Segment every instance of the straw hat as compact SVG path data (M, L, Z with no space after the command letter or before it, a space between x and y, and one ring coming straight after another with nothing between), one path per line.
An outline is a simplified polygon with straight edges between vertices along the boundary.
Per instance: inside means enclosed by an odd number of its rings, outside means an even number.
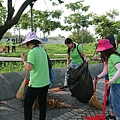
M99 39L98 45L96 50L97 52L107 50L113 48L113 47L110 43L108 39L101 39L100 41Z
M30 41L35 40L39 41L41 43L43 42L41 41L40 40L37 36L35 32L29 32L28 34L27 32L26 39L21 43L24 44Z

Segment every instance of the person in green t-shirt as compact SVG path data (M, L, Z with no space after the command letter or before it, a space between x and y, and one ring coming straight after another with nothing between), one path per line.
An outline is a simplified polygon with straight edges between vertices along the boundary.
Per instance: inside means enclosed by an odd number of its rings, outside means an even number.
M15 39L12 39L12 53L15 52L16 52L16 43Z
M35 99L38 97L39 109L39 120L45 120L46 116L46 102L48 90L50 82L49 73L48 62L47 55L44 49L45 48L39 47L40 40L39 39L34 32L30 32L26 35L26 39L22 42L22 44L26 44L27 46L30 50L28 54L27 58L26 60L26 55L25 53L21 53L21 58L27 71L29 71L30 75L30 79L27 90L25 95L24 104L24 114L25 120L32 120L32 107Z
M106 119L113 119L120 120L120 55L114 48L110 43L108 39L101 39L103 40L99 40L97 49L96 50L96 51L101 53L101 59L103 63L106 62L107 64L107 72L104 74L107 74L108 72L109 80L106 84L108 84L109 87L110 85L110 115L107 116Z
M120 53L120 47L119 45L117 49L118 53Z
M106 37L106 39L108 39L110 43L113 47L114 49L118 51L117 46L117 44L115 40L114 36L113 36L110 35ZM100 58L101 54L100 52L96 52L96 55L92 57L87 60L88 62L92 60L98 60ZM110 86L108 90L107 89L107 94L106 105L109 105L110 103L110 96L109 98L110 90ZM108 74L105 75L106 74L102 74L103 72L101 74L100 76L103 77L104 75L105 78L105 80L109 80L109 78ZM106 66L106 62L104 62L104 67ZM96 47L97 49L97 44ZM104 40L104 39L103 38L103 40ZM104 69L105 68L103 68L103 69ZM96 79L96 78L95 77L95 79Z
M71 40L73 39L68 38L65 40L65 44L68 48L67 53L67 70L70 68L76 68L81 64L83 63L83 58L85 62L86 60L86 56L84 52L83 51L82 47L76 43ZM64 86L62 87L60 87L60 89L67 88L67 71L65 74ZM80 51L80 55L79 53Z

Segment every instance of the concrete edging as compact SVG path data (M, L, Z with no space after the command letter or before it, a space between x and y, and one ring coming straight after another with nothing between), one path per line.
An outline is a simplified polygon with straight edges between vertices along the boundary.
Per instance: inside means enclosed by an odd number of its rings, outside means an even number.
M25 76L26 72L24 71L20 72L12 72L8 73L0 74L0 92L1 90L0 96L0 100L4 100L13 98L15 97L18 90ZM55 72L56 77L53 81L52 87L54 87L63 86L64 82L65 72L66 72L66 68L55 68L54 70L53 68L54 74ZM97 64L90 64L89 66L89 70L91 74L92 78L93 78L98 75L98 74L102 72L103 66L103 64L101 63Z

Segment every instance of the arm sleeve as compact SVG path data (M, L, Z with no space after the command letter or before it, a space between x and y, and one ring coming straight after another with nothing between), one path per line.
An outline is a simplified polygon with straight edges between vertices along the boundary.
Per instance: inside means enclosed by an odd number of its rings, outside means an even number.
M106 63L104 63L104 66L103 71L97 76L100 78L104 76L108 73L108 64Z
M35 59L33 51L29 51L27 58L27 63L31 63L30 64L34 65L35 61Z
M109 82L112 83L119 77L120 77L120 63L117 63L115 66L117 70L117 71L113 77Z

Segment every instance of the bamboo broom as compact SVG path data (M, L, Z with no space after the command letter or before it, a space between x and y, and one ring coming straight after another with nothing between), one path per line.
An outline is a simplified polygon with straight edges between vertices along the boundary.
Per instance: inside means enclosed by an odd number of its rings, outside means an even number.
M102 110L102 106L98 100L96 96L96 93L94 93L90 100L89 99L88 105L92 106L98 109Z
M96 77L94 80L94 91L95 91L93 95L90 99L88 103L88 105L92 106L98 109L102 110L102 106L98 100L96 96L96 79L95 81Z
M16 94L16 98L23 98L24 94L24 90L26 82L26 80L28 76L28 70L23 81L21 85Z

